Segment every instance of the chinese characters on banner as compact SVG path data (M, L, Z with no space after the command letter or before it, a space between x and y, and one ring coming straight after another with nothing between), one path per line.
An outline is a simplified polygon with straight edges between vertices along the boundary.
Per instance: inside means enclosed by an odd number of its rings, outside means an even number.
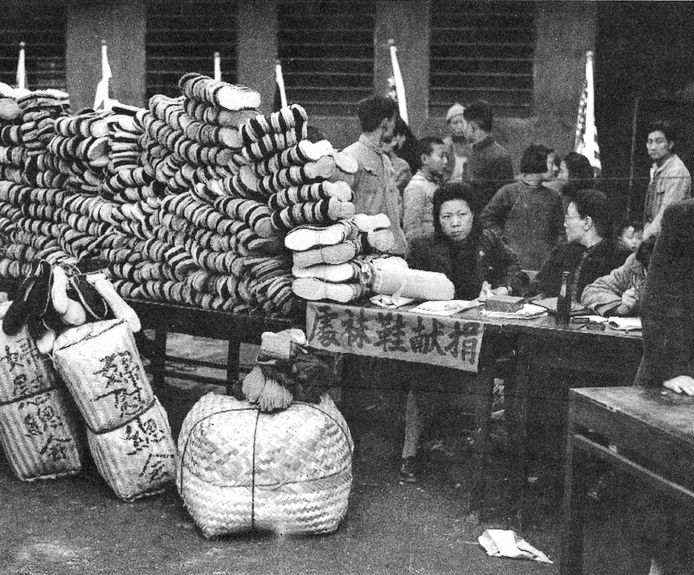
M476 321L442 316L433 317L412 313L374 308L351 307L330 303L308 303L306 329L309 345L315 349L438 365L477 373L480 350L484 331L484 324Z

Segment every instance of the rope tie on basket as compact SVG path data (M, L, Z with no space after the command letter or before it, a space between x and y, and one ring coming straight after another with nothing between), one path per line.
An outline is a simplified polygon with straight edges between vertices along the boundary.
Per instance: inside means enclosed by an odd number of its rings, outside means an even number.
M251 493L251 529L255 531L255 492L256 470L256 442L259 418L260 418L260 411L256 411L256 416L253 436L252 459Z
M56 386L54 386L47 388L38 390L28 395L23 396L14 398L6 401L0 401L0 407L2 407L16 403L20 401L25 401L33 398L40 395L53 391L60 390L60 388Z
M137 414L126 420L121 423L115 427L107 429L101 431L97 431L93 429L87 424L86 419L84 422L87 428L95 435L100 435L111 432L115 430L119 429L128 425L136 420L148 411L153 407L156 401L156 396L149 404L147 407Z
M192 425L186 437L185 442L181 451L180 462L180 470L178 475L180 488L180 494L182 498L184 489L183 474L186 459L185 458L193 431L204 422L214 416L224 413L243 411L257 411L257 409L253 407L245 407L247 408L235 409L226 409L218 411L214 411L201 418ZM254 493L255 475L255 462L253 462L253 491ZM254 433L254 446L253 453L255 458L255 430ZM256 430L257 428L257 417L256 419Z

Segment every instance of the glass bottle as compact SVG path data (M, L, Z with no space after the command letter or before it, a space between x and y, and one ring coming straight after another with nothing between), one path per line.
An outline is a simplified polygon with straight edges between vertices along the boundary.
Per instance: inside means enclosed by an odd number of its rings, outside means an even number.
M556 324L563 327L568 327L570 318L571 304L570 282L571 274L569 271L563 271L561 285L558 297L557 298L557 305L555 319Z

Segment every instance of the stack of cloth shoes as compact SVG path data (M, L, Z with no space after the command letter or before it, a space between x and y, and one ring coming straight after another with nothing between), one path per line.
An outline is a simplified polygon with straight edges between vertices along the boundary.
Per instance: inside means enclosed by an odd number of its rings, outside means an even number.
M390 223L384 213L373 216L358 214L354 217L326 226L301 226L290 231L285 238L285 246L293 251L293 264L292 272L295 278L292 284L293 293L306 300L330 300L342 303L358 300L368 292L372 275L371 260L375 257L373 252L380 253L377 248L391 249L393 245L393 235L389 229Z
M86 109L75 115L59 117L54 124L54 135L48 143L48 152L44 157L44 163L55 168L64 178L62 185L63 194L58 195L62 200L57 203L57 219L66 225L58 239L60 247L77 261L100 257L101 250L111 248L116 240L113 230L116 204L100 195L109 161L109 141L111 113Z
M100 189L100 196L112 206L111 218L113 222L112 237L108 246L101 249L101 257L108 262L111 279L117 292L124 298L142 297L140 288L146 281L159 281L173 278L169 265L150 257L152 252L159 253L150 248L156 231L151 225L150 218L160 207L163 186L157 186L147 152L150 140L145 133L144 118L149 112L145 109L118 104L112 108L113 113L109 120L109 160L105 170L105 176Z
M182 97L152 96L143 124L147 135L145 168L156 178L154 185L162 191L159 208L148 217L154 235L144 251L152 261L167 265L168 279L146 281L137 292L145 298L169 300L205 308L236 312L257 312L285 315L290 314L297 300L291 292L290 262L282 244L282 234L271 225L271 213L266 203L244 192L241 171L250 161L244 153L243 127L252 120L265 117L258 113L260 98L258 93L245 87L228 84L197 74L186 74L179 81Z
M7 193L11 185L21 183L25 151L22 145L21 122L22 111L17 102L15 92L8 87L7 91L3 91L0 100L0 277L9 278L17 278L30 271L27 265L23 270L21 262L15 259L6 257L6 249L15 243L14 238L16 227L15 222L22 216L20 208L7 199Z
M20 110L19 134L14 134L15 150L21 150L22 164L20 171L20 182L4 180L0 184L0 200L4 216L10 216L12 224L8 224L6 220L0 222L4 243L0 265L0 276L17 279L29 276L33 263L43 259L52 262L75 263L75 254L67 249L72 239L66 213L62 205L67 196L63 188L68 178L57 169L60 161L50 150L50 144L56 133L56 122L69 113L69 98L66 93L56 90L25 92L15 101Z
M0 98L0 181L8 181L21 184L22 170L25 152L22 145L21 126L21 120L22 112L15 98L8 96Z

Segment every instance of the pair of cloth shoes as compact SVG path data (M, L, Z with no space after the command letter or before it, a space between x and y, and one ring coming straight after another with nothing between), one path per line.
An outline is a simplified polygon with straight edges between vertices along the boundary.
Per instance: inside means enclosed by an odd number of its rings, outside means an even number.
M336 245L350 239L357 238L359 230L350 220L342 220L331 225L323 227L313 226L308 225L297 227L288 232L284 241L287 248L293 251L305 251L316 247Z
M295 295L309 301L328 300L334 301L340 303L347 303L361 298L366 292L366 288L358 283L334 283L326 281L313 277L296 278L292 283L292 290Z

